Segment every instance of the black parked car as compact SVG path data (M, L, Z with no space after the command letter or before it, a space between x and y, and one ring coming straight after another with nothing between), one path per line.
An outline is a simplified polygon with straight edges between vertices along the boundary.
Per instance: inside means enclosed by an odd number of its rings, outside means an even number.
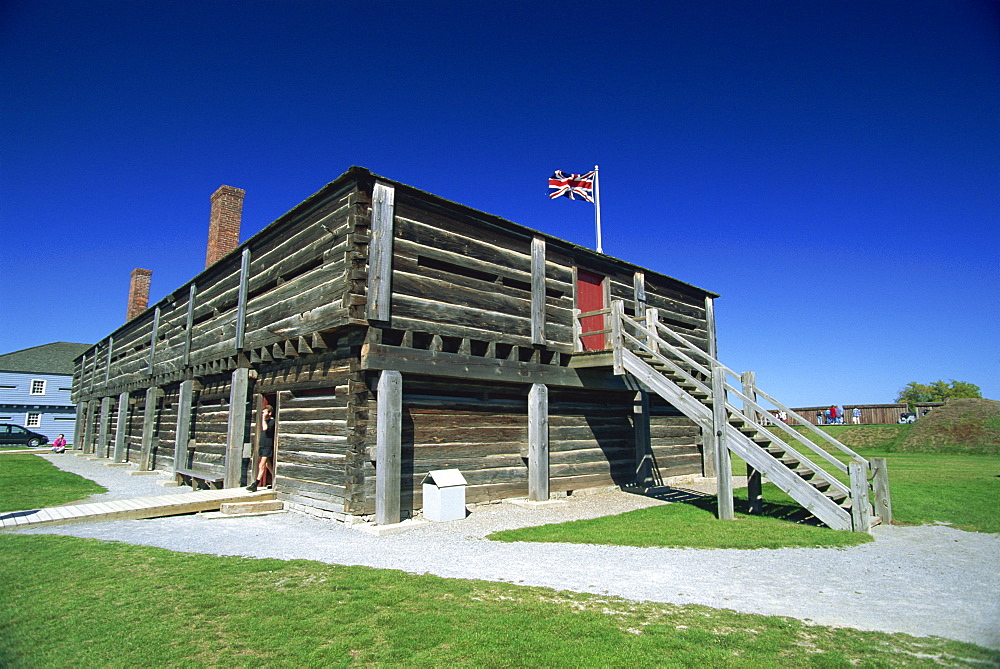
M34 432L18 425L10 424L0 424L0 444L15 444L26 445L30 447L36 447L45 444L48 440L47 436Z

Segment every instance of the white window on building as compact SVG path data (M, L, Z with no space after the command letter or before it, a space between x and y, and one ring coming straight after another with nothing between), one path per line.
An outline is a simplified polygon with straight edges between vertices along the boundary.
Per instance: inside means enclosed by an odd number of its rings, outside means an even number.
M41 423L41 413L28 413L26 417L26 427L31 428L35 428L40 427Z
M46 380L41 380L35 379L31 381L30 394L33 395L44 395L46 388Z

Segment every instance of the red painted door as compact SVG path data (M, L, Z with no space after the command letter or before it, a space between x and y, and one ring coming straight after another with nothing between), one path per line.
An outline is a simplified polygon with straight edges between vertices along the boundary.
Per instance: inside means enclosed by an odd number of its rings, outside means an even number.
M605 308L604 300L603 277L581 269L577 273L577 308L582 312L596 311ZM603 314L581 318L581 329L583 333L598 331L604 329L605 318ZM605 336L601 334L582 337L583 351L605 350Z

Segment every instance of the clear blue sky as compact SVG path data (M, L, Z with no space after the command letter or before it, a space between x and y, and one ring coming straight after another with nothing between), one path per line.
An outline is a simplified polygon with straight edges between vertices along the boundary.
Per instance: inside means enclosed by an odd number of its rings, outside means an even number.
M721 294L717 302L720 356L731 368L755 370L762 387L792 405L889 402L906 382L954 378L979 384L988 398L1000 399L1000 16L995 0L930 0L601 3L481 2L145 2L6 0L0 5L0 353L58 340L95 343L124 321L129 271L151 268L153 302L175 289L203 268L210 195L221 183L246 189L243 240L354 165L560 237L593 247L593 207L583 202L547 199L546 178L556 169L581 173L600 163L605 252Z

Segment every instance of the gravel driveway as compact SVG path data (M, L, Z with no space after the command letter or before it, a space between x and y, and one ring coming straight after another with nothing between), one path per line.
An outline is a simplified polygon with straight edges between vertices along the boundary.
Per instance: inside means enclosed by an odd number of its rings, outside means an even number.
M501 543L483 539L491 531L618 513L664 502L612 490L571 497L562 503L529 509L509 504L476 505L466 520L421 525L400 533L375 537L337 523L295 513L251 517L213 518L202 515L64 525L23 531L97 538L199 553L310 560L434 574L443 577L484 579L677 604L699 604L745 612L788 616L821 624L951 638L1000 649L1000 535L962 532L942 525L874 528L875 542L845 549L712 550L616 547L588 545ZM110 490L87 501L91 501L166 493L153 476L132 477L122 470L69 454L43 456L63 468L96 481Z

